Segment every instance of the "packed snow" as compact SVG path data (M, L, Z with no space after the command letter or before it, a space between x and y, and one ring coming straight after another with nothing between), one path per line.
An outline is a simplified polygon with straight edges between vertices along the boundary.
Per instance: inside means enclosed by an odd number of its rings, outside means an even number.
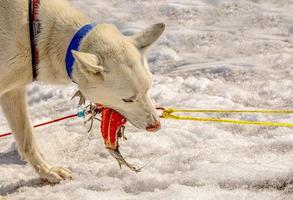
M42 183L32 168L19 159L13 137L0 140L0 195L7 196L11 199L36 200L69 200L85 199L90 200L109 199L113 200L158 199L239 200L293 200L293 128L264 127L162 120L162 129L159 133L151 134L128 125L126 130L127 142L121 142L121 150L126 159L136 166L146 166L141 173L134 173L123 166L121 171L116 162L105 149L99 131L99 123L95 123L95 129L89 134L82 119L74 119L35 130L35 135L41 150L48 161L56 165L69 167L74 173L74 180L66 181L54 186ZM148 57L154 78L151 94L157 105L168 107L206 109L293 109L293 0L238 0L110 0L70 0L74 5L88 14L98 23L107 22L116 24L125 34L133 34L156 22L164 22L167 26L165 34L150 52ZM32 118L34 124L77 112L77 100L69 101L76 90L74 85L67 87L52 87L33 83L29 88L29 101ZM289 122L293 122L293 116L231 115L208 115L202 114L197 116L229 117L234 119ZM7 132L9 128L1 111L0 114L0 132Z

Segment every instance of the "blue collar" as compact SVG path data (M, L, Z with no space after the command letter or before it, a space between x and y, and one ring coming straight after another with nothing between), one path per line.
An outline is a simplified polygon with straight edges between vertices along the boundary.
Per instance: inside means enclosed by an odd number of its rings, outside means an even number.
M86 24L77 31L71 41L67 50L65 61L66 65L66 69L69 77L72 79L73 66L75 61L75 59L72 53L72 50L78 51L82 40L95 26L92 24Z

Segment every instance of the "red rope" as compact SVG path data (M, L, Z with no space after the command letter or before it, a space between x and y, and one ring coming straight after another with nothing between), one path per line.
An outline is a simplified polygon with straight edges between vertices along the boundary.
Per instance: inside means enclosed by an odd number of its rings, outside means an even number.
M57 122L72 118L77 117L77 114L73 114L65 117L55 119L51 121L46 122L39 124L38 124L34 126L33 127L35 128L43 126L54 123L58 123ZM8 133L1 134L0 137L1 138L6 137L12 135L12 132L8 132Z
M79 115L77 114L74 114L60 118L55 119L51 121L46 122L39 124L38 124L32 127L36 128L40 127L54 123L58 123L57 122L72 118L76 117ZM0 134L0 138L2 138L12 135L12 132L10 132L6 133ZM164 108L162 107L158 107L155 109L160 110L164 110Z

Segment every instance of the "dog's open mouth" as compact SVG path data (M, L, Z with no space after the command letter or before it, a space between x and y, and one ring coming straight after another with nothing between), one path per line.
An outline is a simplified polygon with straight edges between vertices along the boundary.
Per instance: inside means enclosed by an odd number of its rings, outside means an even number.
M120 167L123 165L127 166L131 170L135 172L140 172L142 168L136 168L130 164L124 159L119 150L119 139L127 139L124 134L125 126L127 122L126 118L115 110L105 107L99 104L92 104L85 107L85 114L89 116L85 123L89 122L90 126L89 131L92 131L93 124L96 119L101 121L101 126L100 128L102 136L104 140L105 147L109 152L117 161ZM86 99L79 90L72 98L78 97L80 98L79 102L79 106L86 105ZM101 114L101 119L97 118L97 114Z

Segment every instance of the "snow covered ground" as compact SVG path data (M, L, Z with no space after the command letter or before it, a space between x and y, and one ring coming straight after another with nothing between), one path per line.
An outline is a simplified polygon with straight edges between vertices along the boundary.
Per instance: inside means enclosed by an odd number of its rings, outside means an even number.
M54 125L37 129L35 135L45 157L52 163L63 166L68 166L75 173L75 179L55 186L46 185L40 182L32 168L19 160L13 138L0 139L0 195L7 195L12 199L46 200L107 199L151 199L246 200L293 200L293 130L288 128L279 128L206 123L163 121L163 128L159 133L150 134L128 125L127 130L128 142L121 142L123 155L136 166L149 165L136 175L124 167L121 171L117 164L104 148L102 140L98 132L98 122L91 134L87 133L82 119L74 119ZM151 93L158 105L181 108L216 109L293 109L293 0L122 0L72 0L73 4L86 12L97 22L109 22L114 23L127 34L136 32L153 23L164 22L168 25L165 35L153 49L149 56L151 69L154 74L154 85ZM29 100L33 122L37 123L76 112L76 101L71 102L70 98L75 91L76 87L52 87L34 84L29 89ZM236 114L232 118L251 120L273 120L292 122L293 116L243 116ZM10 130L1 111L0 114L1 133Z

